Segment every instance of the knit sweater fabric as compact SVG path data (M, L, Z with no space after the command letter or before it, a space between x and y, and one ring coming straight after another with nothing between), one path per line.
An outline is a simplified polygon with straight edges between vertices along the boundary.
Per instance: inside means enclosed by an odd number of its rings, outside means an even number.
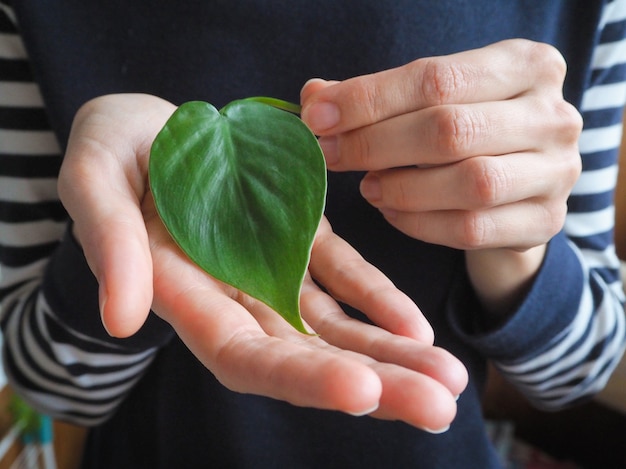
M554 410L587 399L601 388L622 354L624 341L623 296L613 244L613 200L623 107L626 96L626 2L577 0L546 1L320 1L316 2L251 0L199 2L69 0L52 4L38 0L0 3L0 61L0 239L0 292L5 368L14 388L34 406L55 417L91 426L83 463L85 468L251 467L256 468L489 468L501 465L486 436L481 410L481 397L489 360L537 406ZM108 337L99 319L96 283L75 240L66 230L68 221L53 187L74 114L88 99L110 93L139 92L155 94L178 104L191 100L205 100L219 107L237 98L263 95L298 102L300 89L308 78L342 79L396 67L419 58L463 51L517 36L557 46L569 65L563 95L582 113L585 124L579 144L584 170L569 199L565 228L550 241L545 260L528 294L504 323L490 324L475 296L465 270L463 252L415 240L394 229L359 194L360 173L330 173L326 214L335 230L415 301L435 328L436 342L462 360L469 372L469 385L458 400L458 413L449 431L434 436L405 424L298 407L267 398L230 392L193 356L168 325L153 314L139 333L125 340Z

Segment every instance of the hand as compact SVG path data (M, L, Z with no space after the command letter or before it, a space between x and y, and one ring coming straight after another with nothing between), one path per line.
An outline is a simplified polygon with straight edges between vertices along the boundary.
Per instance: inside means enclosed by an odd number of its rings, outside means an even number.
M547 241L562 228L566 212L566 200L582 168L576 144L582 125L581 116L561 96L566 63L553 47L523 40L509 40L480 49L443 57L420 59L398 68L337 83L312 80L302 89L303 119L319 136L330 169L335 171L356 170L369 171L361 183L361 193L396 228L417 239L467 250L468 271L480 296L493 310L507 310L523 292L541 264Z
M302 289L301 307L304 320L317 335L309 336L298 333L270 308L209 276L188 260L172 240L157 215L148 186L147 166L151 142L176 107L167 102L149 95L115 95L98 98L84 105L75 118L59 181L60 197L74 221L75 232L99 284L102 321L113 336L125 337L140 329L150 308L171 324L186 345L223 384L235 391L265 395L303 406L338 410L357 415L369 413L380 418L402 420L417 427L434 430L445 428L455 416L455 398L467 385L467 374L461 363L445 351L432 345L433 332L417 307L380 272L362 258L323 221L314 242L309 275ZM333 297L359 308L381 327L367 325L347 317ZM333 298L318 288L312 277L325 286Z

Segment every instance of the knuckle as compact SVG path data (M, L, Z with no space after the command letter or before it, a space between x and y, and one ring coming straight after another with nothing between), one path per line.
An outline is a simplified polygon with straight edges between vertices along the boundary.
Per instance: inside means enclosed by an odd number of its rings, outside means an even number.
M561 171L562 179L566 186L568 194L572 188L581 175L582 169L582 160L578 151L573 151L568 153L564 154L563 163L563 167Z
M530 67L540 71L543 78L551 81L551 83L562 84L565 77L567 68L565 60L561 53L553 46L546 43L527 41L521 43L524 48L523 56Z
M445 60L441 58L429 58L416 61L421 67L421 78L420 83L422 96L425 102L435 105L448 103L454 100L457 96L462 96L467 88L466 73L461 64Z
M435 108L435 121L436 129L440 151L450 156L464 156L468 154L476 144L480 142L483 136L488 133L487 124L485 117L478 113L470 111L467 107L457 106Z
M477 208L491 207L500 203L502 195L510 191L513 185L512 177L498 158L483 157L479 158L471 158L465 161L467 169L468 179L471 183L468 196L474 203Z
M360 86L353 87L351 90L352 97L351 95L349 102L359 103L359 112L363 114L366 122L376 122L380 120L385 108L384 103L384 94L380 88L379 81L374 79L364 79L360 81Z
M536 234L537 238L537 242L546 242L558 233L563 228L567 214L567 203L560 199L552 202L545 202L539 206L537 217L538 223L536 223L538 230Z
M579 178L582 172L582 160L578 152L572 154L572 158L568 158L568 169L566 172L567 181L569 182L569 188L570 190Z
M405 183L401 180L396 180L393 185L392 198L389 202L390 206L396 209L404 210L413 208L411 193L409 189Z
M566 184L568 191L579 177L582 170L582 162L579 151L578 145L583 125L583 121L580 114L574 106L564 100L560 99L553 103L546 106L538 111L545 115L549 113L552 115L551 121L547 123L546 128L550 131L551 138L555 139L552 154L557 156L555 160L559 174L561 184L554 186L559 187Z
M583 121L582 117L575 107L562 99L556 105L557 114L561 123L558 133L569 150L561 152L564 166L562 170L563 179L568 185L568 190L578 179L582 170L582 160L579 152L578 145L583 126Z
M566 143L572 143L577 144L583 127L583 120L581 115L573 105L564 100L559 100L554 105L554 109L560 126L558 134L563 138Z
M555 203L549 210L549 214L546 221L545 225L547 230L547 234L548 238L550 238L557 234L563 227L564 225L567 212L567 205L564 203Z
M472 250L482 248L488 246L493 233L495 229L494 222L487 212L477 211L465 211L462 216L460 248L464 250Z
M356 167L360 169L376 169L372 166L376 164L375 159L372 154L372 149L370 140L366 132L357 131L350 132L343 138L340 146L342 154L349 152L351 154L356 158Z

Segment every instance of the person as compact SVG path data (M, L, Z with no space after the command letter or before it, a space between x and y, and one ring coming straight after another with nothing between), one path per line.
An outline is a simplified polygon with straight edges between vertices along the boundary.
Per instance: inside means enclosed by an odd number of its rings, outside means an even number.
M90 426L83 467L500 467L485 432L480 403L489 360L536 405L553 410L587 399L602 387L622 354L624 341L623 297L612 239L612 198L626 85L625 66L626 3L622 1L502 2L321 2L312 7L298 2L190 2L174 6L171 2L68 2L53 6L27 0L3 5L2 130L1 147L2 324L5 338L4 364L13 387L32 404L55 417ZM317 337L301 336L266 307L201 273L178 252L154 213L146 173L149 144L178 103L201 98L219 107L236 98L265 94L302 103L302 119L319 137L330 172L326 219L318 231L301 300L303 316ZM18 29L43 98L40 103L25 74L26 53L19 50ZM59 197L72 220L69 225L54 188L58 176Z

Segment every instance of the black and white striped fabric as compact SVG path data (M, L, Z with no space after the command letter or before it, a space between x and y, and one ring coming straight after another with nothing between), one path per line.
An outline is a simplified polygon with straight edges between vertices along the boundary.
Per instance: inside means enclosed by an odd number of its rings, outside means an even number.
M133 353L104 344L60 324L40 290L42 272L66 226L66 216L56 194L56 179L61 159L59 147L48 125L40 94L29 70L27 57L7 2L0 2L0 310L5 334L16 334L21 340L13 341L8 359L13 381L22 393L49 413L86 425L93 425L107 418L151 361L155 349ZM496 364L538 406L556 408L589 396L602 388L623 352L624 325L622 285L618 275L619 265L613 246L614 207L612 198L617 176L617 156L622 132L622 110L626 96L626 84L623 80L626 63L626 0L617 0L608 4L598 31L600 42L595 51L593 69L581 108L585 124L579 147L583 160L583 173L571 196L565 231L584 271L584 287L575 321L549 344L531 356Z
M4 5L0 14L0 184L1 189L0 208L0 262L1 274L0 291L4 294L20 286L23 282L37 278L45 264L46 258L54 248L64 229L66 216L58 199L56 188L56 179L61 161L60 150L54 135L49 127L38 87L33 81L24 48L11 20L10 10Z
M155 349L138 352L131 352L90 338L59 323L40 290L42 275L51 254L66 230L67 216L59 200L57 192L57 178L61 162L61 150L49 125L39 89L30 70L27 56L8 3L0 3L0 312L4 333L23 339L10 345L12 351L3 356L7 369L14 369L12 386L35 404L45 402L44 412L60 415L82 424L93 424L109 415L151 362ZM28 388L19 386L22 381L30 383Z
M613 230L615 217L614 194L618 170L617 154L620 148L622 133L622 111L626 96L626 84L623 80L626 63L626 0L616 0L606 6L599 28L599 43L594 52L591 74L580 110L585 124L578 144L583 163L583 171L570 196L564 230L570 240L570 248L577 253L584 270L584 286L577 316L572 325L545 350L538 350L535 356L513 363L497 363L498 367L539 407L558 408L581 399L602 389L622 356L624 344L623 284L619 274L620 263L614 249Z

